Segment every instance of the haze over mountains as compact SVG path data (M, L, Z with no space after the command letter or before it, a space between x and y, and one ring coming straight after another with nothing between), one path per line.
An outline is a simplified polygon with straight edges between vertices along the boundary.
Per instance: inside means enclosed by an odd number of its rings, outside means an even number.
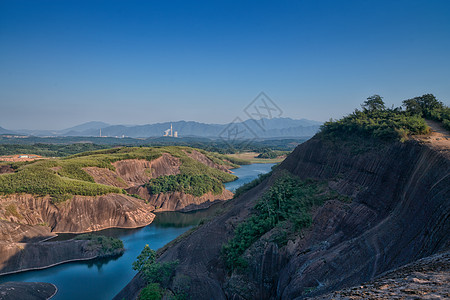
M100 136L100 129L102 136L115 137L123 137L142 138L162 136L164 132L172 125L173 131L177 131L179 137L203 137L212 138L225 137L234 132L238 131L238 138L266 138L289 137L305 137L312 136L320 129L321 122L304 119L297 120L289 118L274 118L272 119L263 119L256 121L251 119L241 122L237 122L230 124L209 124L192 121L180 121L141 125L112 125L102 122L89 122L65 129L61 130L32 130L28 129L14 130L5 129L0 127L0 134L8 133L39 136Z

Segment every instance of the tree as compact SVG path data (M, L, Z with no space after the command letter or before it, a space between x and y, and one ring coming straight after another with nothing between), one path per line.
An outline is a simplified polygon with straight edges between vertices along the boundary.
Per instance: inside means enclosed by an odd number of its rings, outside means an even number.
M407 111L413 114L417 114L421 115L425 117L430 117L431 112L435 110L443 109L444 107L443 103L437 100L433 94L424 94L424 95L410 99L404 100L403 105Z
M368 97L366 101L362 104L363 109L366 111L368 110L369 111L384 110L385 109L385 105L383 99L382 101L382 97L376 94L375 95Z

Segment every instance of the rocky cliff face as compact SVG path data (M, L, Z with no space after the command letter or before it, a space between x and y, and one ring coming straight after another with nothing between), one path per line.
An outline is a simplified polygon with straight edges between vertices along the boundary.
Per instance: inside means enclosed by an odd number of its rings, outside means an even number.
M450 200L450 160L446 153L438 152L426 145L415 142L383 144L373 141L368 145L347 144L340 142L329 142L316 137L298 147L281 165L272 177L242 196L225 204L229 210L201 227L185 239L161 254L160 261L180 260L175 277L188 276L190 280L189 296L196 299L242 299L250 297L265 299L294 299L320 295L337 289L362 283L392 269L450 248ZM270 240L270 231L243 254L250 262L246 272L228 274L220 257L222 245L233 236L234 228L248 216L255 201L271 184L282 169L302 178L313 178L328 181L330 187L352 198L352 202L348 203L332 200L314 210L312 226L280 248ZM116 297L133 299L145 283L138 277Z
M93 167L84 168L85 171L93 177L96 183L109 185L124 188L131 194L136 194L143 198L157 211L189 211L207 208L215 202L232 199L233 195L230 191L224 190L222 194L218 195L207 193L200 197L196 197L192 195L178 192L168 193L156 195L150 195L147 190L143 185L149 181L149 179L163 176L180 174L180 169L181 163L180 159L164 152L162 156L152 161L133 159L118 161L113 164L116 170L115 172L108 169ZM209 167L215 168L227 173L231 173L228 167L216 164L205 155L197 150L191 150L190 152L184 151L187 156L196 160Z
M209 192L199 197L193 196L193 195L180 192L167 193L163 193L156 195L150 195L146 187L140 186L128 189L131 194L136 194L145 199L155 208L155 212L170 211L181 211L185 212L195 210L207 208L217 201L223 201L231 199L233 197L233 193L225 189L221 194L215 195L211 192Z
M15 194L0 197L0 217L11 222L27 225L41 225L50 227L51 231L57 233L66 232L77 233L93 231L114 227L129 228L134 228L144 226L150 224L154 218L153 207L145 203L141 200L126 195L118 194L109 194L101 196L92 197L84 196L75 196L71 199L63 203L56 205L52 204L49 197L37 197L32 195L22 194Z
M36 300L44 300L52 298L57 292L57 289L55 285L49 283L31 282L8 282L0 284L0 294L3 300L15 300L19 299Z

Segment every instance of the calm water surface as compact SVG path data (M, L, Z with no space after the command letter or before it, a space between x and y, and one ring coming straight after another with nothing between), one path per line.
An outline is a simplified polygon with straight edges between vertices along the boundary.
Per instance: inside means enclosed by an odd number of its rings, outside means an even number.
M158 213L153 223L143 228L137 229L109 229L98 232L100 234L117 237L123 240L126 251L122 256L114 259L107 259L84 262L78 262L68 263L42 270L24 272L12 275L0 276L0 283L10 281L39 282L49 282L55 284L58 288L58 292L53 299L111 299L131 280L136 273L131 267L132 263L147 243L153 249L158 249L174 239L197 224L202 219L214 213L217 207L213 207L208 209L190 213L178 213L174 212ZM233 170L234 174L240 178L236 181L225 184L226 188L233 191L240 186L254 179L260 174L269 172L274 164L252 164ZM70 238L74 235L61 235L56 239L65 239Z

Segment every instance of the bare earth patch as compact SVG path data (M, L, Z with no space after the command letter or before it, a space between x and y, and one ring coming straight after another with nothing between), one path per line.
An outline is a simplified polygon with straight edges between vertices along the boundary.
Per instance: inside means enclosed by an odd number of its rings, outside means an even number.
M439 152L447 156L450 156L450 133L445 129L442 126L439 122L428 120L426 120L427 125L431 127L431 133L427 135L418 135L413 137L414 139L419 141L428 145Z

